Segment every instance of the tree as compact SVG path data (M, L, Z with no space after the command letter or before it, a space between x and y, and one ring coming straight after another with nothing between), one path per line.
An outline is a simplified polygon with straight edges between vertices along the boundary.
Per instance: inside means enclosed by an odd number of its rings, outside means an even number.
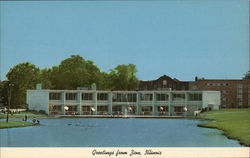
M50 70L48 70L49 77L52 85L55 89L75 89L78 87L90 87L92 83L96 83L98 87L100 81L101 73L98 67L94 65L93 61L84 60L81 56L77 55L72 55L71 57L66 59L61 62L59 66L55 66Z
M52 75L51 69L44 68L46 69L42 69L40 72L40 78L39 78L41 85L42 83L42 88L45 89L52 89L55 87L52 85L51 78L51 73Z
M14 85L8 88L11 92L11 108L16 107L22 105L26 105L26 90L29 89L34 89L36 84L40 82L40 69L38 68L34 65L30 63L26 62L25 63L21 63L17 65L10 69L6 76L7 76L8 82L9 84L7 85Z
M249 71L245 74L244 75L243 79L246 79L250 80L250 71Z
M136 71L136 66L133 64L126 65L122 64L123 65L118 65L115 69L111 69L110 71L109 78L111 82L110 85L112 90L135 90L137 87L139 83L138 79L137 79L136 75L137 69Z
M0 105L3 106L7 106L8 104L8 81L1 81L0 84Z

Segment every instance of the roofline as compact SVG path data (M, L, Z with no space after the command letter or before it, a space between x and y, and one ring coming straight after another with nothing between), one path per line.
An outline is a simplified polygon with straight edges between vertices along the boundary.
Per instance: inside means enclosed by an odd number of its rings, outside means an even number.
M26 90L29 91L41 91L58 92L100 92L107 93L111 92L120 93L135 93L139 92L144 93L155 93L153 92L158 93L156 92L161 93L167 93L171 92L178 93L195 92L197 93L208 92L219 92L221 91L207 90L176 90L160 91L155 90L149 91L118 91L120 90L116 91L112 91L96 90L60 90L46 89L38 90L35 89L31 90Z

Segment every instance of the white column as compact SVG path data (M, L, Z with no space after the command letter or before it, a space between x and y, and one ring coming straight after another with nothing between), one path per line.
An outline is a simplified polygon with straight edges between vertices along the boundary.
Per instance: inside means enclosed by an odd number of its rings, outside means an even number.
M95 91L94 94L94 107L95 111L92 113L95 115L97 115L97 101L98 103L97 96L97 91Z
M111 92L109 92L109 99L108 112L110 114L112 114L113 98L113 93Z

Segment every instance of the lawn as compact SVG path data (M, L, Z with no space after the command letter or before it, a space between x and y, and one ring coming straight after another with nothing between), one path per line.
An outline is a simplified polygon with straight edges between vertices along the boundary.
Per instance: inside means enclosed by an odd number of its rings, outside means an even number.
M36 112L21 112L19 113L9 114L9 118L24 118L26 114L28 118L34 118L32 117L39 118L45 118L49 117L47 115ZM0 113L0 119L2 119L6 118L6 114Z
M8 128L21 127L32 126L35 125L31 122L19 121L9 121L8 123L5 121L0 121L0 128Z
M224 110L219 110L202 113L198 118L205 119L213 120L211 122L199 125L199 127L216 128L224 131L224 133L223 134L229 138L238 140L240 143L246 146L250 146L250 109L222 109Z

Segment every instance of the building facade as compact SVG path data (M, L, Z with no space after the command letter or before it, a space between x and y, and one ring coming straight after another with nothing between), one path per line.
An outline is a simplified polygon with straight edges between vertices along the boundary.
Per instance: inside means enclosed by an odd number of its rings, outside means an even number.
M189 90L189 83L184 81L180 81L174 78L173 80L171 77L164 75L155 80L147 81L140 81L138 88L138 90L142 91L155 90L170 90L168 89L175 90Z
M224 108L233 108L250 107L250 80L222 80L204 79L200 79L198 80L190 83L189 89L192 90L201 90L201 91L205 90L220 91L221 93L221 107Z
M178 115L182 116L189 115L193 115L195 110L196 111L204 108L219 109L220 103L220 91L108 91L86 90L45 90L40 89L36 90L27 90L27 103L30 110L34 110L38 111L42 110L51 115L98 115L119 115L123 114L134 115L159 115L174 116Z

